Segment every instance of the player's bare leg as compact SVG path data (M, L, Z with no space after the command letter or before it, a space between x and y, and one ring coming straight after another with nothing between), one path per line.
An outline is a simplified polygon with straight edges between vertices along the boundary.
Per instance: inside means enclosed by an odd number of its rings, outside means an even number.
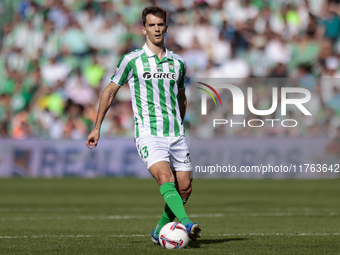
M191 183L193 179L191 178L192 172L190 171L180 171L176 172L174 171L173 173L175 178L175 182L176 188L180 195L181 195L182 199L187 200L189 197L192 191L192 188Z
M149 170L152 175L156 180L160 188L164 183L170 182L174 182L175 180L173 172L171 171L169 163L165 161L161 161L153 164L149 169Z

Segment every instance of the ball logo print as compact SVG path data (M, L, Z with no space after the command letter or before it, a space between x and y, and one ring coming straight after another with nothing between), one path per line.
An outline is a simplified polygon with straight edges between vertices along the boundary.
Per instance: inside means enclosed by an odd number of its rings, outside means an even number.
M187 246L189 242L189 235L188 231L183 224L176 222L170 222L163 226L163 227L160 232L159 237L159 241L162 247L166 249L179 249L183 248Z

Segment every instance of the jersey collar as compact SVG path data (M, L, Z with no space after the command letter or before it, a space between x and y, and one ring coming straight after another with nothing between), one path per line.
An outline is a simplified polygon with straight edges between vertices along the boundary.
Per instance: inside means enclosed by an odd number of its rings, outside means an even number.
M145 52L148 57L152 57L156 55L148 48L148 47L146 43L145 43L143 47L143 48ZM170 51L165 47L166 51L166 54L165 55L167 59L171 60L173 59L171 53L170 55Z

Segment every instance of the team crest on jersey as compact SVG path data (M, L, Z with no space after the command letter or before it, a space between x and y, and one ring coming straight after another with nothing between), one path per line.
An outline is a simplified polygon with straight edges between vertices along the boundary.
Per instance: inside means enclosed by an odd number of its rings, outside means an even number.
M169 67L172 71L174 68L174 67L173 63L171 63L170 62Z
M159 72L162 72L162 67L159 65L157 68L158 73Z

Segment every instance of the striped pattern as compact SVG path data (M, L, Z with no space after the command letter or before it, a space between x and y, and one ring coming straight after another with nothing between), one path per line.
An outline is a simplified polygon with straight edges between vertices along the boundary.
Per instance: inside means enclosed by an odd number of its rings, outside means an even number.
M151 135L169 137L184 135L184 130L180 115L178 90L185 88L185 76L186 70L184 60L178 55L171 52L166 49L166 56L161 60L149 50L146 43L142 48L138 49L123 56L119 63L114 75L111 77L111 81L121 86L128 82L131 92L132 104L135 120L135 137L146 135ZM161 79L156 75L162 75ZM167 78L163 77L167 74Z

